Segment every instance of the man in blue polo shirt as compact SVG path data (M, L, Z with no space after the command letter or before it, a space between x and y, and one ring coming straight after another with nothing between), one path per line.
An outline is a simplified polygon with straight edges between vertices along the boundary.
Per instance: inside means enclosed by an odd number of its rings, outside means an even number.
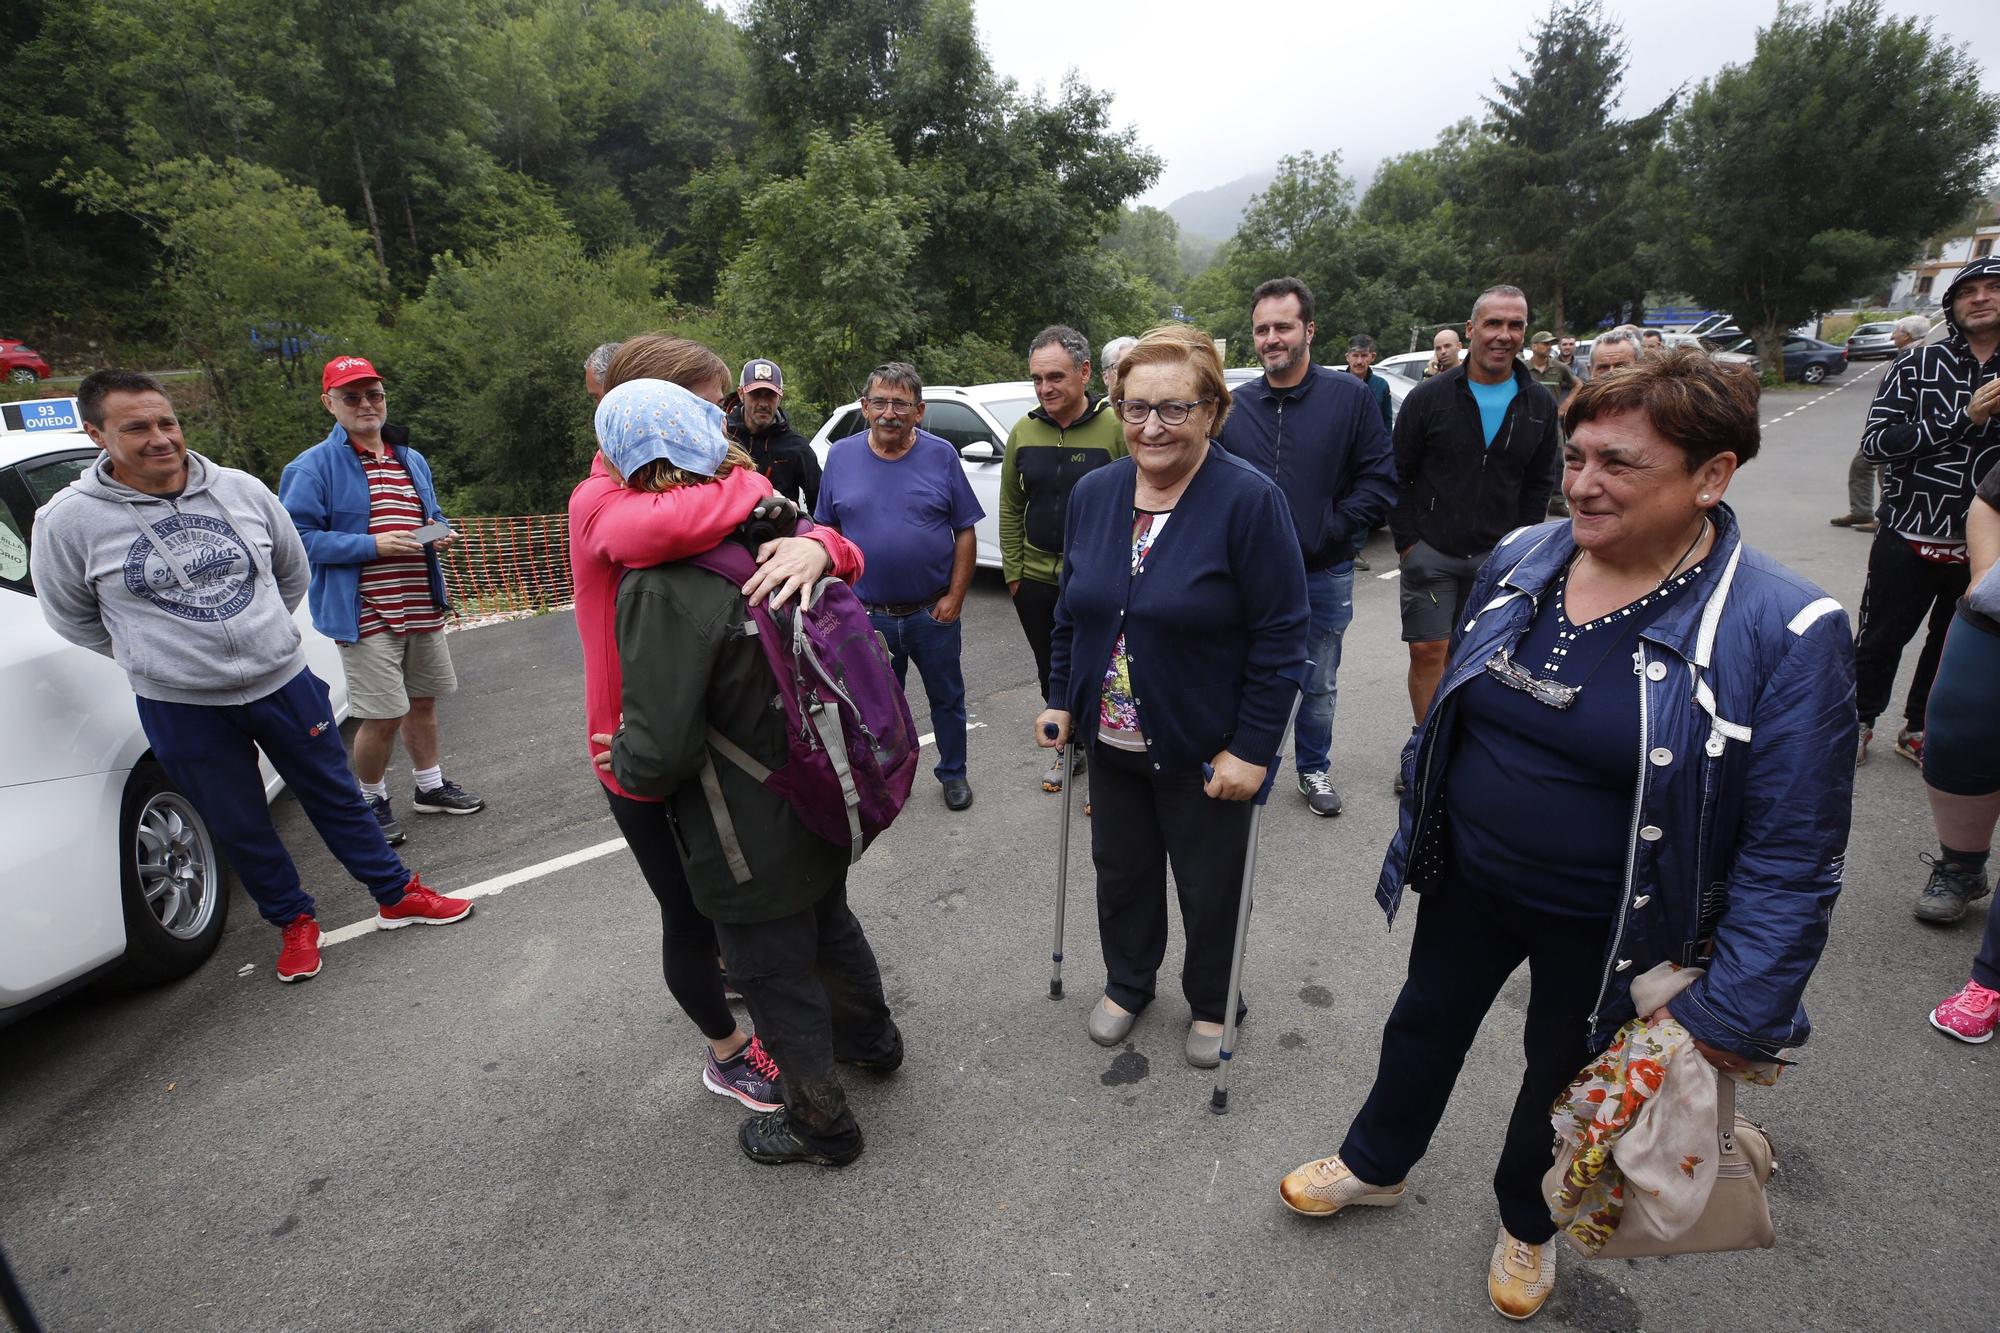
M966 707L959 618L976 562L975 523L984 516L951 443L918 428L924 412L921 379L912 365L891 361L871 371L862 401L868 431L832 443L821 479L814 520L839 531L863 551L866 569L854 587L888 646L900 681L914 659L924 684L939 753L935 772L950 810L965 811L974 800L967 776Z

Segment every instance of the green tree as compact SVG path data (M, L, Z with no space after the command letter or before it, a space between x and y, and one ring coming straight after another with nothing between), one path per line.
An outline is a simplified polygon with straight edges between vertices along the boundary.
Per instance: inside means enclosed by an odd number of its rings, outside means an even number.
M557 512L587 468L595 446L591 402L582 384L581 363L596 344L674 325L676 309L658 294L660 273L642 247L594 258L569 234L551 234L510 240L469 258L442 254L420 297L405 306L394 330L376 330L354 348L371 356L394 388L394 419L411 427L413 442L427 454L452 512L522 514Z
M1884 20L1876 0L1852 0L1817 12L1788 3L1758 36L1753 59L1702 84L1672 123L1651 180L1656 232L1669 281L1701 301L1731 311L1756 338L1763 365L1776 368L1785 331L1867 289L1915 254L1923 238L1966 212L1993 162L2000 104L1981 89L1979 63L1914 19Z
M922 204L883 130L870 125L839 141L822 129L810 134L804 174L770 181L749 198L744 208L751 241L723 273L722 307L750 340L785 365L802 398L824 406L856 396L866 371L890 350L908 344L921 324L910 294L910 270L925 228Z
M1177 292L1186 280L1180 253L1180 231L1174 219L1163 210L1149 206L1120 209L1118 228L1105 239L1105 245L1124 259L1131 270L1149 280L1168 293Z
M224 462L274 480L282 464L324 430L324 415L316 401L317 379L305 363L317 356L319 337L373 323L380 277L366 237L310 190L290 183L268 167L232 160L222 163L199 159L172 159L152 165L128 182L99 169L73 179L68 187L88 211L128 215L153 234L165 258L157 281L166 317L179 353L204 372L205 406L192 420L192 443ZM274 365L250 340L253 325L281 348Z
M1472 184L1459 206L1466 228L1490 243L1496 278L1524 286L1546 323L1560 326L1591 326L1627 301L1642 302L1648 282L1634 212L1636 189L1673 99L1629 121L1615 117L1627 62L1627 48L1597 0L1556 0L1533 32L1526 68L1499 85L1488 100L1487 133L1467 164Z

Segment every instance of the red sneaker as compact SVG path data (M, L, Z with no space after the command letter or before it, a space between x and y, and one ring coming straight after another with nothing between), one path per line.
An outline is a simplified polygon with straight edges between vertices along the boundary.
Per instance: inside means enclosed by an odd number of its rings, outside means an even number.
M392 907L378 907L376 922L378 929L394 929L413 924L441 925L457 922L470 914L474 906L472 900L442 896L424 886L419 877L413 875L401 899Z
M302 913L282 928L282 943L276 967L277 980L284 983L302 982L317 975L322 967L320 947L321 933L314 916Z
M1939 1031L1970 1044L1983 1044L1992 1038L1996 1024L2000 1022L2000 993L1969 979L1964 988L1938 1005L1930 1016L1931 1025Z

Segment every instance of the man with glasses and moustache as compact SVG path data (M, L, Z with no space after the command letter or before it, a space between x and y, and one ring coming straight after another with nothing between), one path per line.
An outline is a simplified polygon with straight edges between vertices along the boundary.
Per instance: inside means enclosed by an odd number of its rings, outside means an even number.
M449 607L438 552L456 541L452 532L420 537L418 531L445 523L426 459L408 445L407 429L388 425L384 380L366 358L342 355L324 367L322 402L337 423L325 440L301 453L282 473L279 496L297 528L311 562L310 611L316 628L340 645L353 716L360 720L352 746L352 764L361 790L391 846L404 840L387 789L387 764L399 734L413 766L413 809L424 814L470 815L484 809L484 801L443 776L436 700L458 688L443 627Z
M871 371L861 404L869 429L830 445L813 518L839 532L862 550L866 567L854 587L886 643L900 681L914 660L923 681L940 758L934 769L949 810L964 811L974 798L967 776L966 697L961 665L961 612L977 558L974 524L984 516L951 443L920 428L924 410L921 379L912 365L891 361Z

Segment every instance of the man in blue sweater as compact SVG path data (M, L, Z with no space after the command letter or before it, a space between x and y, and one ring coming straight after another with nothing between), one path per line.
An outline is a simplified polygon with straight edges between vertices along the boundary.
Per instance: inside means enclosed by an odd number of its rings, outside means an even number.
M1280 277L1262 283L1253 294L1253 338L1265 375L1238 388L1220 439L1223 447L1273 478L1287 499L1305 566L1309 620L1308 651L1311 667L1296 726L1297 787L1314 814L1327 817L1339 814L1343 800L1329 777L1331 738L1342 637L1352 618L1353 559L1358 540L1386 516L1397 495L1391 441L1381 410L1366 385L1352 375L1330 372L1311 363L1310 349L1315 330L1312 292L1296 277Z

